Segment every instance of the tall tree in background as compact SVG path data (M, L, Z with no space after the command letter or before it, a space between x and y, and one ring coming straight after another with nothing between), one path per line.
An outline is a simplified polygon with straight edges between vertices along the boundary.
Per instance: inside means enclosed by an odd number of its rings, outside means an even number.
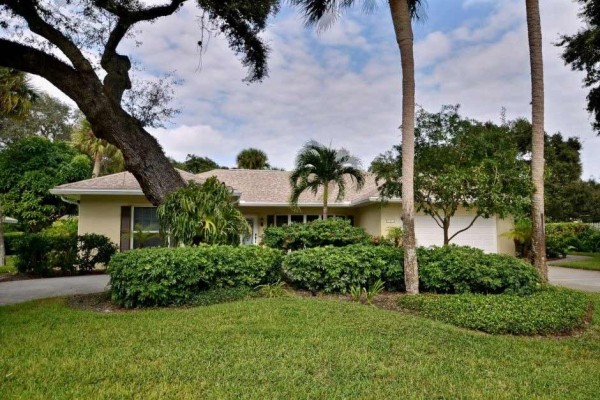
M241 169L253 169L258 170L265 169L269 169L270 167L268 160L267 154L262 150L254 148L248 148L243 150L237 155L236 159L237 167Z
M600 136L600 0L577 0L584 6L580 15L585 24L584 28L574 35L564 35L558 45L564 47L563 58L566 63L571 65L572 69L586 72L586 76L584 80L584 86L590 89L587 99L588 103L587 110L594 115L593 127Z
M315 141L309 141L300 150L295 161L295 167L290 176L290 184L292 188L290 203L296 209L301 194L310 190L315 196L319 189L323 188L323 219L327 219L330 190L337 186L338 190L336 201L341 201L345 197L346 177L356 183L357 190L362 188L365 180L364 175L360 168L360 160L352 155L345 149L334 149L323 145Z
M31 87L25 74L12 69L0 67L0 118L19 120L26 117L30 110L32 101L36 95L35 91ZM0 192L0 266L5 266L6 252L4 238L4 228L3 224L4 218L2 192Z
M172 115L175 110L166 108L164 103L171 98L160 84L144 86L132 81L130 73L132 65L130 57L117 51L124 38L133 38L140 23L145 23L146 29L151 29L152 25L148 23L175 14L187 0L171 0L159 5L138 1L118 1L114 0L51 2L32 0L0 0L0 66L16 69L43 77L73 100L89 122L96 136L114 145L122 151L127 168L136 178L149 201L157 205L172 191L184 185L183 180L170 163L156 139L146 131L145 126L158 126L161 120ZM196 0L201 16L199 38L192 39L202 48L206 31L222 34L228 41L231 49L242 56L242 62L249 70L247 81L257 81L266 76L268 48L259 34L266 28L268 17L278 10L279 0L238 1L234 0Z
M412 27L412 19L419 18L422 5L422 0L389 0L389 5L396 38L401 57L402 75L402 149L403 153L402 176L402 217L404 233L403 237L404 257L404 270L406 291L410 294L419 294L418 269L414 223L414 131L415 109L415 87L413 45L414 41ZM342 8L350 7L358 1L350 0L291 0L292 4L301 7L305 15L307 24L312 25L334 21ZM371 1L365 1L364 5L368 8L373 6Z
M532 91L532 156L531 160L532 180L534 189L532 197L532 248L533 262L543 281L548 281L548 272L546 260L545 233L544 173L544 143L545 139L544 124L544 82L541 23L539 7L539 0L526 0L526 10L530 58Z
M123 156L120 150L106 141L98 138L94 135L91 126L87 120L82 120L78 128L72 132L71 142L74 147L83 153L89 155L93 162L92 177L100 177L104 172L113 173L123 170L124 166ZM104 165L106 171L102 171Z

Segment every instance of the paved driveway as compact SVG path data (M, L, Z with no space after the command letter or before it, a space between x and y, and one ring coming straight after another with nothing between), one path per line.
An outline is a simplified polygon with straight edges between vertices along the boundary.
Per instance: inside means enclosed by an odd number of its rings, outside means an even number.
M575 289L592 292L600 292L600 271L595 271L549 266L549 279L550 283Z
M105 291L109 280L109 275L88 275L90 276L67 277L24 280L18 281L0 282L0 305L19 303L35 299L39 299L66 295L96 293Z

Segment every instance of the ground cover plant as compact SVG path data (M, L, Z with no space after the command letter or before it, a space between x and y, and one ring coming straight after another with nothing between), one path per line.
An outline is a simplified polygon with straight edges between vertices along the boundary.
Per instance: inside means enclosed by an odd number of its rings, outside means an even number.
M421 315L458 326L494 334L537 335L560 334L567 334L584 326L590 305L587 294L567 289L551 287L546 287L530 295L507 294L497 295L486 295L469 293L454 295L438 295L404 296L399 299L399 306L407 309L416 311Z
M203 245L198 247L168 248L147 248L117 254L111 259L108 269L111 279L111 290L114 302L124 307L161 306L189 303L201 292L208 289L238 287L250 287L278 281L280 277L280 267L283 254L279 250L256 246Z
M596 304L594 319L589 329L572 337L560 339L486 335L417 316L346 302L291 297L234 302L206 307L155 309L118 313L95 312L69 308L64 299L53 299L0 307L0 398L46 398L50 392L55 399L78 398L112 399L116 398L207 399L239 398L252 399L278 398L295 399L320 398L511 399L522 398L569 399L597 399L597 378L600 365L600 295L592 294Z

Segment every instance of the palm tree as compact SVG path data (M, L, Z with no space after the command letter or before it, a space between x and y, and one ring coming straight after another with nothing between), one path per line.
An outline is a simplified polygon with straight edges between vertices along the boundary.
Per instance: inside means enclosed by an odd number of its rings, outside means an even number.
M9 68L0 67L0 117L4 117L14 119L24 119L29 113L32 102L35 98L37 94L30 85L25 73ZM6 254L4 238L3 214L0 194L0 266L5 266Z
M544 214L545 207L544 202L544 89L542 43L542 38L539 5L539 0L526 0L526 8L530 58L532 90L532 151L531 166L534 191L532 195L532 246L533 262L543 281L548 282L548 271L546 261Z
M71 141L74 147L80 151L88 155L92 158L94 163L92 177L97 177L101 175L103 164L108 164L107 168L113 172L123 171L124 167L124 161L123 156L120 150L106 141L95 137L88 120L82 120L79 127L72 133Z
M389 0L390 10L396 38L401 57L402 75L402 148L403 153L402 176L402 217L404 233L403 239L405 286L408 294L418 294L418 269L414 223L414 131L415 109L415 90L414 67L412 19L418 19L422 4L422 0ZM321 24L324 16L336 16L342 7L349 7L355 4L355 0L291 0L292 4L302 8L308 25ZM364 0L367 10L373 0Z
M243 150L237 155L236 159L238 168L243 169L257 169L255 170L269 169L270 167L267 156L265 152L259 149L253 148L248 148Z
M308 190L312 191L316 195L320 187L323 187L323 219L327 219L328 211L328 205L330 189L334 186L338 187L337 201L344 199L346 186L345 177L347 176L356 183L357 190L362 188L365 180L364 175L360 168L360 160L344 149L337 150L323 145L315 141L309 141L302 148L295 159L295 167L290 176L292 191L290 202L293 207L297 208L299 198L301 194Z

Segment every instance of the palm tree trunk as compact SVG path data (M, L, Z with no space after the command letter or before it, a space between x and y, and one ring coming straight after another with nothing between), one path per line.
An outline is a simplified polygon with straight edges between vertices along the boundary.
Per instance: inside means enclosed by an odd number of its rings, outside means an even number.
M404 273L406 290L407 294L419 294L418 264L417 259L414 220L414 131L415 105L415 89L413 43L413 35L408 0L389 0L391 14L397 42L400 50L402 70L402 194L402 217L404 233L403 237L404 257Z
M6 255L5 244L4 235L3 216L1 200L0 201L0 266L4 266L5 265Z
M532 244L533 262L543 281L547 283L548 273L546 261L544 216L544 124L544 84L541 25L539 6L539 0L526 0L526 8L530 56L532 91L532 156L531 163L534 191L532 197Z
M97 152L94 157L94 164L93 168L92 177L95 178L100 176L101 164L102 158L102 154L99 152Z
M326 182L324 186L323 197L323 220L326 220L328 216L328 196L329 182Z

